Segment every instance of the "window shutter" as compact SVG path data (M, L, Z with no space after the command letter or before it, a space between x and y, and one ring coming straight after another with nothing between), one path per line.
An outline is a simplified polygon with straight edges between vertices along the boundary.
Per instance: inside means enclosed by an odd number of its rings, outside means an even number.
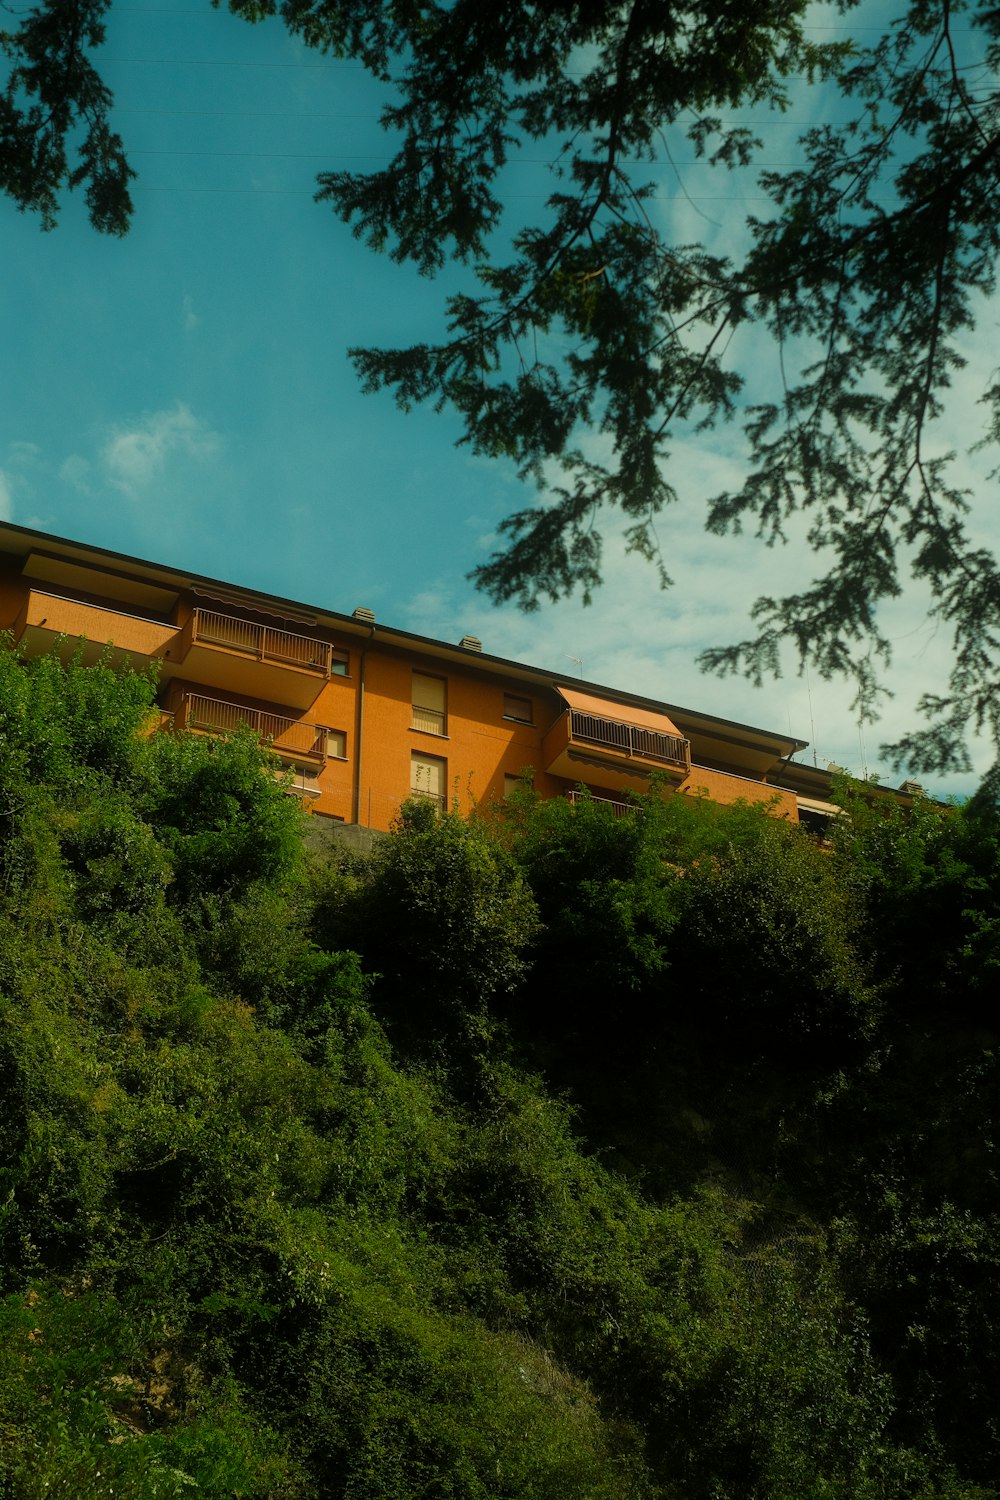
M446 730L446 680L414 672L412 680L412 728L429 733L444 734Z

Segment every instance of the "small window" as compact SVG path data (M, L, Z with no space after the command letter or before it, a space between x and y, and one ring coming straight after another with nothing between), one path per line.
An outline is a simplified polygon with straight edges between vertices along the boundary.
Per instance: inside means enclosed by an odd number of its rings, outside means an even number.
M324 730L325 738L325 752L328 758L341 759L346 759L347 751L347 741L346 732L337 730L328 729Z
M331 653L330 668L331 675L347 676L349 665L349 653L345 650L333 648Z
M531 699L505 694L503 716L506 718L529 724L533 723L533 705Z
M412 728L428 733L442 735L446 734L446 680L414 672L412 679Z
M440 811L445 811L446 799L445 793L447 773L447 763L444 759L414 752L411 756L411 771L410 788L411 796L432 800Z

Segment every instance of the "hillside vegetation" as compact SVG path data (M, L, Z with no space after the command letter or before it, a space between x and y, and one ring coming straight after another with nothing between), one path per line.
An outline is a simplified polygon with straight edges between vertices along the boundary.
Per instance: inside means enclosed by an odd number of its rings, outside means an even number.
M502 808L439 819L417 802L370 857L306 853L299 809L250 735L213 740L150 733L154 683L142 676L2 653L0 674L0 1495L11 1500L208 1497L357 1500L987 1500L1000 1495L1000 1297L997 1171L998 818L992 806L897 815L851 802L831 854L757 809L655 797L619 820L597 803L536 803L528 790Z

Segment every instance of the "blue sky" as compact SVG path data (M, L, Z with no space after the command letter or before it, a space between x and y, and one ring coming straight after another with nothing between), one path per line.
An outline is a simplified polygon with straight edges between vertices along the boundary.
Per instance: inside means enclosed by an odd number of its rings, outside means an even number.
M763 690L700 676L693 663L698 649L746 634L746 608L761 591L787 589L810 560L800 546L770 553L752 541L706 538L694 500L663 528L676 588L663 595L649 567L609 544L606 586L589 609L572 600L527 617L488 605L464 578L488 554L497 522L529 497L509 466L476 458L455 445L459 426L448 414L398 412L389 395L362 396L345 351L352 344L402 344L435 335L442 288L362 248L312 193L319 169L374 165L388 156L377 122L380 94L358 67L309 55L275 23L252 28L195 1L114 5L100 67L116 96L115 120L137 170L134 229L120 242L93 233L79 199L69 198L54 233L0 202L0 514L26 525L346 612L363 603L388 623L454 641L471 631L492 651L813 740L819 761L878 770L877 743L913 726L919 692L942 685L948 644L922 622L921 601L910 596L889 622L896 643L895 696L880 727L858 732L843 689L790 674ZM748 208L746 185L705 183L682 160L662 166L661 212L673 215L683 237L732 241ZM677 447L673 477L682 494L723 488L738 464L735 434L723 432ZM547 192L542 166L528 164L512 180L514 212L530 213ZM774 128L774 158L787 150L800 118ZM938 791L968 791L975 777L936 783Z

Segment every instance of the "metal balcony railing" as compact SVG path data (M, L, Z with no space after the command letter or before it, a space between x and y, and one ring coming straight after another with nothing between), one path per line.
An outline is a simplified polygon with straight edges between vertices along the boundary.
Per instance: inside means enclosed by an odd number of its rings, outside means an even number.
M210 733L230 733L242 725L247 726L277 753L291 758L302 757L314 761L326 760L326 731L323 727L245 706L211 698L198 694L187 694L177 720L178 727Z
M332 670L343 671L344 654L334 651L328 642L200 608L194 612L192 638L195 642L220 646L252 655L260 659L296 667L329 676Z
M688 767L688 742L681 737L625 722L602 717L581 710L571 709L571 735L573 739L634 756L655 760L684 769Z
M446 715L444 711L413 704L411 727L416 730L443 736L446 732Z
M431 802L441 814L447 812L447 799L446 795L411 786L409 797Z
M597 796L575 789L571 789L564 794L571 804L586 803L592 803L609 809L614 817L619 818L636 815L638 808L636 804L609 798Z

